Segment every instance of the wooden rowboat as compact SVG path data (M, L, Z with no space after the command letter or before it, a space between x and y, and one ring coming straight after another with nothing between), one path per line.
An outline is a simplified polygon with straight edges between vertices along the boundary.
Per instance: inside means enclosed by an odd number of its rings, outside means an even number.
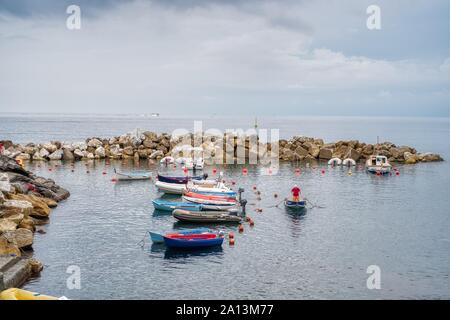
M192 212L179 209L175 209L172 214L174 217L180 221L186 222L207 223L238 223L242 220L239 216L231 214L218 211L212 211Z
M194 229L190 229L178 230L176 232L166 233L163 235L158 233L149 231L150 238L153 243L164 243L164 235L176 234L180 234L184 235L195 234L210 233L211 231L210 229L206 228L198 228Z
M306 208L306 202L305 200L301 200L297 202L292 201L288 200L286 200L285 199L284 204L287 209L301 210Z
M164 242L167 247L172 248L183 249L202 248L220 246L222 245L224 238L217 235L213 233L208 233L204 234L200 234L178 235L179 234L165 235L164 238Z
M147 180L151 179L152 175L150 172L140 172L140 171L124 173L122 172L117 172L114 168L115 175L117 180L122 181L144 180Z

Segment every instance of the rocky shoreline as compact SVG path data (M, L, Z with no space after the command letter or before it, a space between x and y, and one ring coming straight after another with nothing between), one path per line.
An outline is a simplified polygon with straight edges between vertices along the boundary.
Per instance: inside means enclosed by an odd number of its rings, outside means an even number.
M306 137L294 137L289 140L279 140L279 144L263 143L259 142L257 136L228 136L222 139L208 134L173 136L165 133L159 134L148 131L141 132L130 133L110 138L93 137L81 142L67 143L57 141L41 144L30 143L26 144L15 144L11 141L0 141L4 148L3 154L17 160L30 161L44 161L59 160L74 161L90 159L123 159L132 158L156 161L166 156L178 156L174 151L174 147L184 141L191 145L201 146L206 153L205 160L207 164L211 164L223 161L226 152L237 158L238 145L245 146L245 153L246 159L251 157L260 159L266 156L277 144L279 161L307 161L351 158L356 161L362 161L374 154L385 155L390 162L413 164L420 162L431 162L444 160L439 154L428 152L422 153L409 146L398 146L390 142L371 144L355 140L326 143L321 139Z
M35 232L44 232L38 227L48 223L51 209L56 207L59 201L66 199L71 194L66 190L60 187L52 180L37 176L21 167L14 159L4 155L0 155L0 291L12 287L18 287L32 276L38 274L42 268L42 264L33 258L29 258L33 243Z

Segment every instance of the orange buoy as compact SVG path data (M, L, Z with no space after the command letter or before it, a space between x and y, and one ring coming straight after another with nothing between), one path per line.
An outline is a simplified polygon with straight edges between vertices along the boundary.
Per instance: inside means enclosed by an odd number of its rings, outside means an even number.
M111 181L113 182L117 182L117 179L116 178L112 178Z
M379 171L377 171L376 174L377 176L381 176L381 172Z
M250 218L249 224L250 226L254 226L254 221L251 219Z
M48 171L52 171L52 168L49 168Z
M298 175L300 175L301 171L299 168L296 168L295 170L295 174Z
M185 167L184 166L183 171L186 175L188 173L188 169Z
M238 228L238 229L240 233L244 232L244 227L241 223Z
M248 169L247 168L243 168L242 170L242 174L245 175L249 174L248 173Z
M235 239L234 238L230 238L229 240L229 244L230 246L234 246L235 242Z
M400 174L401 173L397 170L395 174L397 175L395 176L399 176Z
M217 173L217 169L215 168L213 168L212 171L213 174L216 174Z
M105 171L101 173L104 175L106 175L108 173Z
M234 233L233 232L229 232L229 236L228 234L229 238L229 239L233 239L234 237Z
M251 218L247 216L245 219L246 222L248 222L252 219Z
M257 190L257 186L255 184L253 187L253 190Z
M325 174L325 170L323 168L321 171L322 174Z

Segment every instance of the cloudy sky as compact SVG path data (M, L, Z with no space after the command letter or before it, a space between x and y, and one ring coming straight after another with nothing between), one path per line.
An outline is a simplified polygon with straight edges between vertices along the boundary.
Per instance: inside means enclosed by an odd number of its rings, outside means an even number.
M377 115L410 116L450 116L450 4L449 0L384 1L346 0L288 1L188 0L130 1L0 0L0 112L137 113L152 113L187 115L211 114L280 115ZM81 6L81 30L70 30L66 28L67 8L71 3ZM368 30L366 8L375 3L381 8L381 30Z

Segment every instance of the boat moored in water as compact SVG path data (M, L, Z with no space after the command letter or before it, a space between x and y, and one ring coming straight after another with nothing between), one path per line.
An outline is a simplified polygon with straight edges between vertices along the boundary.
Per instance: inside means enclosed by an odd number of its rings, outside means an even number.
M165 245L169 248L185 249L202 248L220 246L224 243L223 242L224 238L216 234L212 233L204 233L200 234L190 234L186 235L176 234L168 234L163 237Z
M367 172L375 174L388 174L391 172L392 166L390 165L386 156L376 155L372 155L367 159L366 164L366 168Z
M176 209L172 212L172 216L178 220L183 222L206 223L237 223L241 222L242 218L236 214L225 213L218 211L213 211L191 212L186 210Z
M289 209L298 210L302 210L306 208L306 200L294 201L293 201L286 199L284 202L285 208Z

